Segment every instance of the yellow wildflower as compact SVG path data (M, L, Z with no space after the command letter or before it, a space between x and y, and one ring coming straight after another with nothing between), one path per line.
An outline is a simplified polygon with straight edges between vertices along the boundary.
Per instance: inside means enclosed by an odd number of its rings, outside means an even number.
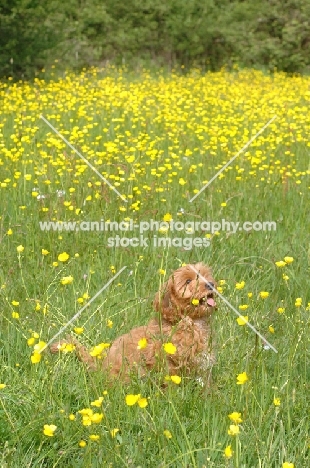
M64 263L65 262L69 259L70 255L65 252L64 252L58 255L58 261L60 261Z
M246 383L248 381L248 377L246 373L247 372L243 372L243 373L237 375L237 383L238 385L242 385Z
M285 258L284 256L284 260L287 264L291 264L294 260L294 258L292 257L286 256Z
M147 345L147 339L145 338L143 338L139 340L138 343L137 349L140 350L145 349Z
M142 396L139 394L136 395L132 394L128 394L130 395L126 395L125 401L128 406L132 406L135 405L140 398Z
M70 275L71 276L64 277L62 278L60 282L61 282L62 285L67 285L72 283L74 278Z
M176 353L176 349L175 345L172 344L174 343L169 342L164 344L163 345L164 350L167 354L171 354L172 355Z
M235 436L239 434L240 433L240 429L238 425L233 424L231 425L230 426L228 430L228 434L232 436Z
M246 325L246 324L248 321L248 316L241 316L236 319L238 324L238 325L242 326Z
M242 422L241 413L237 412L232 412L232 413L228 415L229 419L235 423L236 424L240 424Z
M55 430L56 432L57 426L52 424L50 425L44 425L44 427L43 431L44 435L51 437L55 436L54 435Z
M228 445L224 450L224 456L227 458L231 458L233 456L233 452L231 446L232 445Z
M174 383L178 385L178 383L179 385L181 381L181 377L177 375L172 375L170 378L170 380Z

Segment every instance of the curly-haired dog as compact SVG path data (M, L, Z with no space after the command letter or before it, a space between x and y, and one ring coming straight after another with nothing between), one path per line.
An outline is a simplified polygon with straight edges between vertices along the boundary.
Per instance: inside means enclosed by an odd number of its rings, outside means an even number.
M211 316L216 305L214 299L215 282L209 268L200 262L195 264L183 266L175 271L157 293L154 302L154 307L158 314L157 318L150 321L147 325L135 328L115 340L112 344L103 360L99 360L91 356L85 347L73 340L76 347L75 351L79 359L87 364L90 369L96 369L99 365L113 377L120 377L124 380L128 380L130 372L135 369L143 376L150 368L159 368L163 361L167 364L169 375L174 375L181 371L188 373L194 373L202 383L209 384L210 370L215 360L211 332ZM59 344L55 343L51 348L51 352L58 352ZM164 344L173 343L167 348Z

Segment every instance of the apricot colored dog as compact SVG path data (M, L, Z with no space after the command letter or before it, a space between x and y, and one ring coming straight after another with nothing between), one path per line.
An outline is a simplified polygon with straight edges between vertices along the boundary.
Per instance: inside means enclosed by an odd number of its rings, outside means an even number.
M193 374L203 384L208 385L212 366L215 361L211 332L211 317L216 305L214 299L215 282L209 268L200 262L192 265L186 265L176 270L156 294L154 301L154 307L157 313L157 317L153 319L146 325L135 328L116 339L108 350L105 359L99 360L90 355L86 348L73 339L65 340L75 344L75 350L79 359L87 364L90 369L95 369L99 366L113 377L118 377L127 381L131 372L135 371L144 376L152 368L160 369L163 364L167 367L167 372L171 375L176 375L180 373ZM56 343L51 346L51 352L57 352L61 343Z

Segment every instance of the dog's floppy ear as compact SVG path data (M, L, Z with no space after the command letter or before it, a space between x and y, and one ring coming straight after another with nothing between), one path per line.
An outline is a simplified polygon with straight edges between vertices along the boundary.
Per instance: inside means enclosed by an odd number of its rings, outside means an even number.
M170 305L170 295L167 283L165 283L160 291L157 292L155 296L154 303L154 307L158 312L160 311L162 307L167 309Z
M168 291L167 291L162 299L162 304L164 308L168 308L171 304L170 303L170 295Z

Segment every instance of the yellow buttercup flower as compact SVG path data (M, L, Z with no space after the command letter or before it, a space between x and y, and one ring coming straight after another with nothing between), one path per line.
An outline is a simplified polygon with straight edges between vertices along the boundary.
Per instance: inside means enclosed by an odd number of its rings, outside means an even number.
M145 398L139 398L137 402L139 407L141 408L145 408L148 404L147 399Z
M301 307L302 303L302 298L296 298L295 302L295 306L297 307Z
M35 342L35 338L33 337L29 338L27 341L27 345L29 346L33 346Z
M71 343L63 343L59 346L58 347L59 351L63 352L64 353L69 353L74 351L75 349L75 345Z
M19 245L16 249L18 253L20 253L24 251L24 246L23 245Z
M240 433L240 429L238 425L233 424L231 425L230 426L228 430L228 434L232 436L235 436L239 434Z
M46 345L47 344L43 341L39 341L34 347L34 351L38 352L39 353L40 351L40 354L42 350L45 349Z
M113 428L115 429L110 430L111 437L114 438L116 437L116 435L119 431L119 429L117 428Z
M136 395L132 394L128 394L130 395L126 395L125 401L128 406L132 406L135 405L140 398L142 396L139 394Z
M67 261L68 261L69 257L69 256L70 255L65 252L64 252L58 255L58 261L63 262L63 263Z
M228 445L224 450L224 456L227 458L231 458L233 455L233 451L231 447L231 445Z
M145 349L147 345L147 339L145 338L143 338L139 340L137 348L139 350Z
M177 385L181 383L181 379L182 380L180 376L176 375L172 375L171 374L170 379L173 383L177 384Z
M101 343L97 345L88 353L93 357L101 358L99 357L101 357L104 350L110 347L110 344L108 343Z
M101 407L99 406L101 406L104 399L104 397L99 397L98 399L92 402L91 401L91 406Z
M228 415L229 419L235 423L236 424L240 424L242 422L241 413L237 412L234 412Z
M50 425L44 425L44 427L43 431L44 435L48 436L49 437L53 437L54 435L55 430L56 432L57 426L52 424Z
M246 324L248 321L248 316L241 316L236 319L238 324L238 325L242 326L246 325Z
M168 343L163 344L164 351L168 354L171 354L172 355L176 353L176 349L175 345L172 345L174 344L170 342Z
M172 215L170 213L166 213L163 218L163 221L168 222L170 222L172 219Z
M284 261L288 264L291 264L294 260L294 258L292 257L286 256L288 257L284 257Z
M40 362L42 357L41 353L35 352L34 352L31 357L31 362L34 364L36 364Z
M248 381L248 377L246 372L244 372L242 373L237 375L237 383L238 385L242 385L246 383Z
M63 285L67 285L72 283L74 279L71 275L70 276L64 277L60 280L61 284Z
M103 413L94 413L91 417L91 421L96 424L98 424L102 421L103 417Z

